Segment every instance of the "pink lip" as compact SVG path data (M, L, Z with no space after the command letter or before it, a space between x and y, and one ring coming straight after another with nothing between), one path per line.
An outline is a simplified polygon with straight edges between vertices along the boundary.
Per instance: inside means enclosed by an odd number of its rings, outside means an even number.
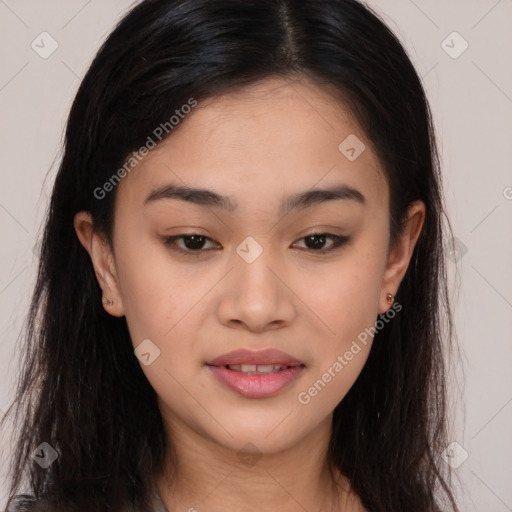
M283 352L276 349L267 349L259 351L252 351L245 349L240 349L221 355L206 363L207 365L214 366L236 365L243 364L259 364L264 365L269 364L293 366L302 365L302 362Z
M305 365L298 360L287 354L275 349L269 349L261 351L251 351L242 349L219 356L206 364L217 379L229 388L243 396L250 398L261 398L271 396L277 393L300 374ZM270 365L270 364L290 367L271 374L248 374L227 368L226 365L240 365L243 364Z

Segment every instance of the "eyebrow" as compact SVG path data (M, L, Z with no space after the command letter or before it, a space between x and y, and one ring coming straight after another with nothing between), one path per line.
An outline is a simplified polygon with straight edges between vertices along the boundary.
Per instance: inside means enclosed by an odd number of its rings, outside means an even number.
M229 197L207 189L195 188L183 185L168 184L155 189L145 198L144 205L146 205L159 200L172 199L185 201L202 206L222 209L228 211L234 211L237 207L236 201ZM318 189L311 189L286 198L281 205L281 214L285 214L297 209L304 209L324 202L336 200L352 200L362 205L366 204L366 199L362 193L356 189L344 184L341 184L330 188Z

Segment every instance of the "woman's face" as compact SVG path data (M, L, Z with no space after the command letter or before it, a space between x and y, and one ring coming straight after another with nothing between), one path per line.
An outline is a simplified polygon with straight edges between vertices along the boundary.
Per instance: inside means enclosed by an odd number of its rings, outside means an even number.
M332 411L351 388L368 358L376 317L390 308L385 293L395 294L405 271L423 220L422 204L415 209L398 249L389 254L389 190L379 163L361 128L341 105L308 81L293 82L275 78L195 106L174 132L125 176L117 186L112 258L105 252L89 248L103 292L114 304L105 308L117 317L125 314L131 338L143 371L158 395L164 422L176 430L188 431L230 449L270 453L289 448L330 423ZM202 189L202 193L177 194L171 187ZM252 354L230 359L221 356L240 349ZM261 354L272 348L287 355ZM271 365L291 366L280 370Z

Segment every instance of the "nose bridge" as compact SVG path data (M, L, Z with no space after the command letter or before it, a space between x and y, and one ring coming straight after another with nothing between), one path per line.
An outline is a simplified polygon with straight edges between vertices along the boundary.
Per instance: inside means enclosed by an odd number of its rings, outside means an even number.
M270 244L270 237L259 236L257 240L255 236L247 236L236 248L235 267L235 271L240 287L247 293L267 294L270 300L271 289L276 287L278 284L274 275L270 269L279 265L275 257L275 252Z
M280 251L274 251L269 245L271 238L261 236L259 241L254 236L247 236L236 248L233 257L234 268L232 272L231 293L227 293L224 297L219 311L223 322L231 322L242 323L251 329L258 330L264 329L267 324L274 324L290 321L293 314L293 305L287 289L278 277L279 273L280 263L275 257Z

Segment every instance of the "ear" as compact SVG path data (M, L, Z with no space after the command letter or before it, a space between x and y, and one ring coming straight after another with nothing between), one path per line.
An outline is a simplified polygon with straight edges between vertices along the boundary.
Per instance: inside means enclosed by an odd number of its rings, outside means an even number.
M110 246L103 236L97 233L94 229L94 224L91 216L88 211L79 211L74 218L74 224L75 230L80 241L89 254L94 268L96 277L103 292L103 298L113 303L109 305L102 301L104 309L110 314L117 317L122 317L124 313L115 265L114 257Z
M423 202L418 200L412 203L409 208L401 236L395 247L390 252L384 273L379 304L379 314L385 313L393 303L386 300L386 294L391 293L394 297L406 272L415 246L420 234L424 223L426 207Z

